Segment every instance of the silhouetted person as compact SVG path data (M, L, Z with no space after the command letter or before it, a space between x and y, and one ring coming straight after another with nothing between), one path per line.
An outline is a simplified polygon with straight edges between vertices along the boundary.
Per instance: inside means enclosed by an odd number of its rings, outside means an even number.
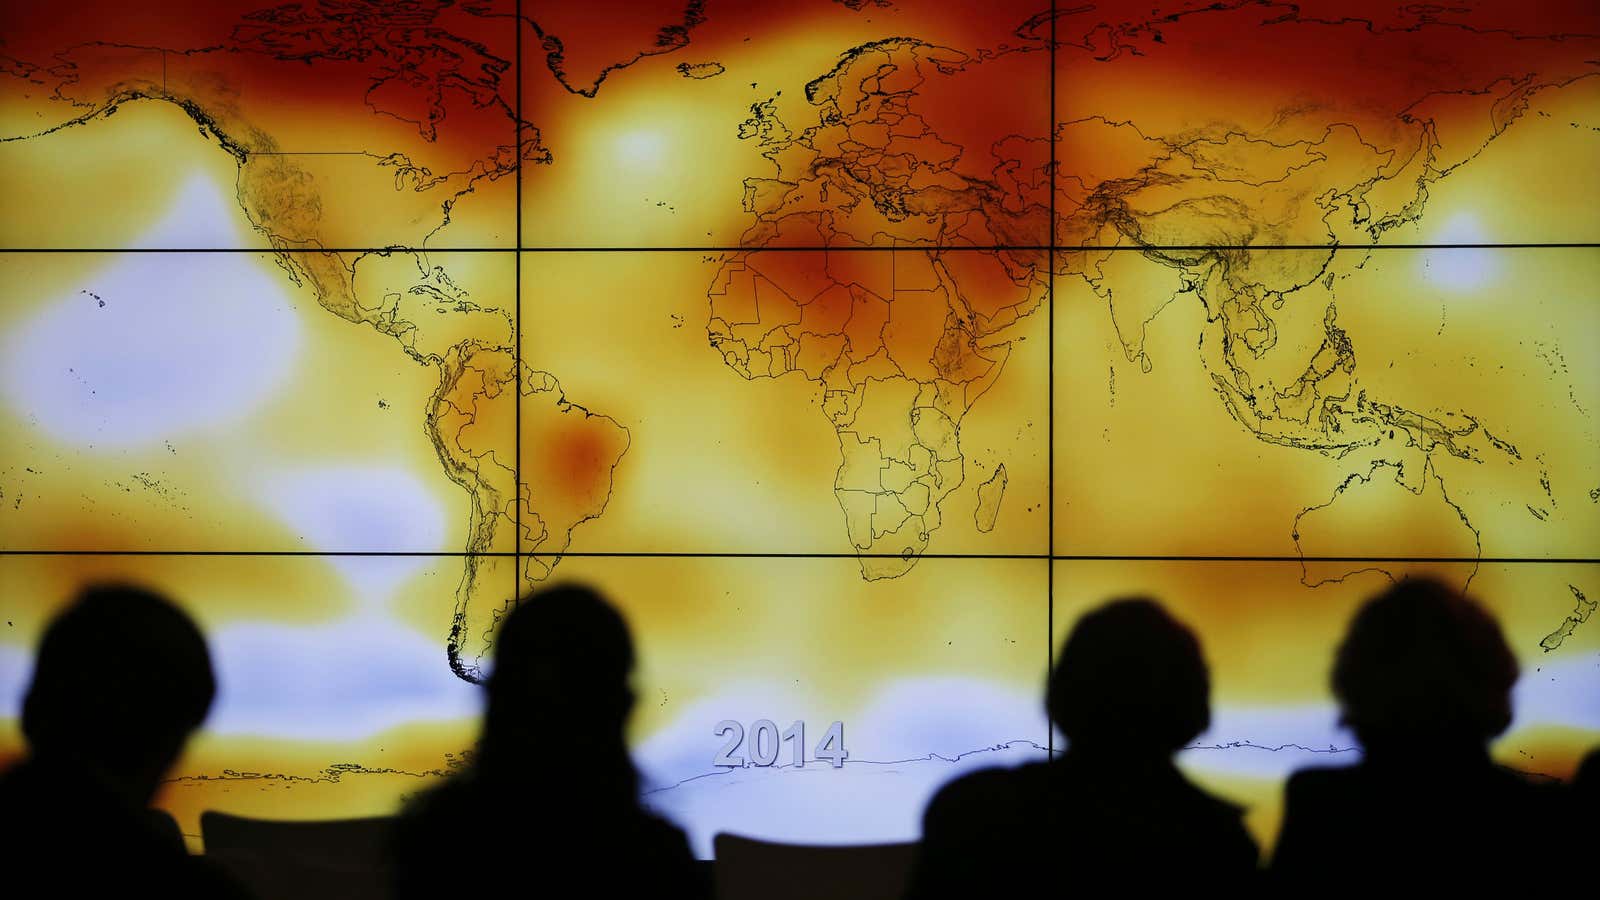
M1600 747L1589 753L1581 762L1575 775L1571 789L1571 806L1569 813L1577 828L1578 840L1586 842L1591 847L1600 837Z
M49 624L38 648L32 680L23 704L21 727L30 749L26 758L0 777L0 844L6 861L0 875L9 886L30 885L48 892L16 896L106 896L233 897L241 892L228 880L188 853L172 819L149 808L159 784L209 710L216 689L206 645L194 622L164 598L133 586L89 587Z
M1195 636L1150 599L1123 599L1084 614L1065 641L1048 686L1047 710L1069 742L1066 752L1054 761L976 772L943 788L925 812L923 838L909 896L915 898L1012 897L1077 893L1104 884L1182 886L1207 893L1250 882L1256 868L1257 848L1241 821L1241 809L1193 786L1173 765L1173 755L1209 725L1209 675Z
M1512 721L1511 691L1519 673L1517 664L1495 620L1473 600L1435 580L1413 579L1400 582L1358 611L1337 654L1331 680L1344 724L1353 731L1365 753L1356 766L1304 770L1293 775L1286 786L1284 818L1272 865L1275 878L1287 887L1358 888L1407 883L1478 888L1548 871L1552 855L1560 856L1561 792L1491 762L1487 744Z
M617 611L587 587L565 586L540 591L523 599L501 624L487 686L487 710L476 754L469 769L411 803L397 825L394 847L397 896L434 899L462 895L512 895L534 897L690 897L704 893L686 838L679 829L639 807L637 776L625 743L624 726L636 699L629 682L636 658L627 626Z
M1587 804L1600 804L1600 748L1592 751L1582 760L1574 778L1573 787L1575 795Z

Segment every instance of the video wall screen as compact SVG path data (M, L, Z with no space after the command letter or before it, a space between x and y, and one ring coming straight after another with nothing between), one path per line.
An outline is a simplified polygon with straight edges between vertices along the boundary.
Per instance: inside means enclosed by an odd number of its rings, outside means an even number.
M0 23L0 754L20 756L19 704L42 625L86 579L136 580L173 594L207 629L221 678L218 705L158 800L193 834L200 810L295 818L380 815L470 758L495 621L521 594L564 579L595 584L626 612L643 655L631 736L649 804L685 826L702 856L717 831L820 844L911 840L937 786L970 769L1045 759L1062 748L1041 704L1052 651L1081 612L1115 595L1151 593L1199 632L1214 674L1214 724L1180 760L1199 781L1250 806L1250 827L1270 843L1287 772L1356 757L1325 684L1333 648L1355 606L1396 578L1427 571L1469 588L1499 615L1524 666L1515 722L1495 753L1528 770L1562 776L1600 735L1600 362L1600 23L1591 4L1113 3L1069 8L1030 0L561 3L441 0L405 6L232 2L7 7Z

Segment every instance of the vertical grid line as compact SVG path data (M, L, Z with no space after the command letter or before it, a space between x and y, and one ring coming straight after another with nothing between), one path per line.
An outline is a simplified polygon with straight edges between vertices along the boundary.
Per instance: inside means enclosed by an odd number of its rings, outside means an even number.
M523 90L522 53L523 31L522 0L515 0L515 37L514 44L515 60L512 69L514 79L515 133L515 243L513 251L514 264L513 271L515 298L513 320L514 404L514 474L513 495L514 513L512 597L514 603L521 593L521 570L522 510L520 501L522 446L522 386L523 372L521 330L522 308L523 180Z
M1056 117L1057 2L1052 0L1050 10L1049 46L1048 51L1049 104L1048 223L1046 281L1048 362L1047 367L1047 442L1048 472L1047 543L1050 560L1046 563L1047 591L1047 673L1054 668L1054 642L1055 470L1055 370L1056 342L1054 296L1054 265L1057 241L1056 226ZM1047 758L1054 758L1054 722L1047 711Z

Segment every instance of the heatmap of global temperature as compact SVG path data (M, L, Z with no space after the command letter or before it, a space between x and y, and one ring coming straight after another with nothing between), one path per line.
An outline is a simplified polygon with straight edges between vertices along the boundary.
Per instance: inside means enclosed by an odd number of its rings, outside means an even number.
M915 840L926 800L958 774L1062 752L1041 700L1053 652L1079 615L1113 596L1153 595L1199 634L1212 675L1212 724L1178 760L1198 783L1248 805L1247 824L1270 847L1288 772L1358 759L1327 684L1334 648L1355 609L1395 580L1428 573L1469 591L1497 615L1521 664L1514 720L1494 756L1535 775L1567 778L1600 730L1600 255L1600 11L1585 2L1038 3L895 0L227 2L6 4L0 25L0 758L25 753L18 718L40 632L84 582L135 581L172 595L206 630L221 687L210 717L157 798L193 838L204 809L272 819L379 816L471 760L497 623L522 595L560 581L592 583L623 609L641 650L630 739L648 805L684 825L702 857L716 832L825 844ZM774 758L759 723L808 729Z

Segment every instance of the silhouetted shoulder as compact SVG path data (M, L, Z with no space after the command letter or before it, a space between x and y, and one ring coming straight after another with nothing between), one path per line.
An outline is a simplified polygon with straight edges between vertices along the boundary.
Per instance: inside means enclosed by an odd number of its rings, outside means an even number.
M1514 877L1558 839L1567 808L1559 784L1496 765L1456 766L1442 760L1436 768L1356 766L1305 770L1294 774L1286 784L1283 824L1271 867L1280 880L1290 884L1357 884L1381 877L1451 884L1498 882Z
M132 807L87 773L39 760L28 760L0 775L0 847L4 847L6 885L13 892L6 896L123 896L157 890L163 897L227 900L249 896L238 884L199 857L189 856L175 823L165 814Z
M1286 799L1336 800L1353 789L1360 788L1367 779L1358 767L1318 767L1303 769L1292 773L1285 785Z
M1569 822L1576 841L1591 846L1600 838L1600 749L1589 753L1581 763L1571 785L1567 813Z
M1593 791L1600 791L1600 748L1587 754L1581 762L1574 779L1574 783L1580 790Z
M1041 786L1045 780L1042 772L1034 771L1043 768L1043 764L1031 764L1013 769L997 767L978 770L956 779L943 787L930 803L925 813L925 828L932 827L941 830L960 827L964 823L973 823L981 827L985 816L1020 812L1024 786L1030 783Z
M648 811L640 810L633 820L639 836L639 846L644 849L647 858L654 860L669 883L679 883L686 879L685 886L698 877L698 871L686 833L673 823Z
M907 900L985 896L1044 876L1038 861L1030 852L1035 844L1028 842L1025 805L1022 801L1021 784L1035 776L1017 769L992 768L974 772L954 780L939 790L925 811L917 859L908 885Z
M923 842L912 881L912 898L983 896L1036 889L1032 886L1059 880L1064 867L1083 875L1114 874L1125 882L1173 884L1197 881L1213 885L1248 880L1258 861L1257 847L1242 822L1242 809L1200 790L1167 764L1136 770L1120 770L1113 765L1066 759L1011 768L982 770L953 781L938 793L925 813Z
M1280 840L1275 860L1281 861L1284 857L1285 845L1290 836L1286 830L1291 826L1300 826L1313 824L1300 822L1297 814L1303 812L1307 818L1318 818L1323 808L1357 805L1367 801L1372 781L1357 766L1345 767L1318 767L1299 770L1291 774L1284 786L1284 823L1285 833Z
M1477 801L1527 805L1531 811L1555 796L1556 782L1504 766L1486 765L1464 769L1441 763L1436 770L1417 772L1404 769L1386 770L1368 765L1311 768L1298 771L1289 778L1285 790L1285 801L1335 805L1350 805L1381 799L1393 799L1398 787L1411 795L1458 794L1467 786L1478 792Z
M557 896L568 890L598 896L614 890L633 895L674 898L701 897L706 893L685 832L669 822L642 809L606 812L573 803L571 796L549 797L535 785L492 785L469 773L453 778L411 800L396 823L391 844L397 897L435 898L462 887L462 871L497 871L514 873L518 879Z

